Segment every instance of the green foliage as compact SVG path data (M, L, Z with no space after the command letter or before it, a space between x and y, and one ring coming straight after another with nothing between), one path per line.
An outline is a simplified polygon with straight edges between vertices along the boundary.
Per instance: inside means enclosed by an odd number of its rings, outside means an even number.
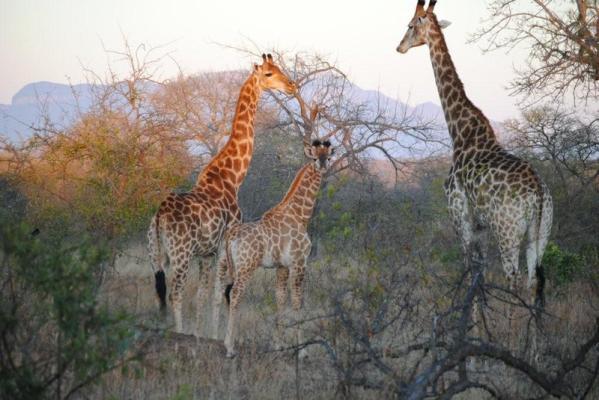
M183 384L178 388L177 392L172 398L172 400L189 400L194 398L193 393L192 387L191 386L187 384Z
M0 223L1 255L1 278L3 290L0 300L0 334L4 339L0 344L0 398L23 399L67 398L86 386L97 382L104 373L122 364L134 338L131 319L123 312L109 310L98 303L98 286L96 274L101 264L106 261L107 252L82 240L78 243L66 243L59 241L43 241L31 236L31 227L16 223Z
M450 248L434 248L431 250L431 254L433 257L437 256L439 261L444 264L451 264L459 262L462 260L462 254L460 249L458 246L454 246Z
M580 255L561 248L556 244L552 242L547 245L543 258L542 264L546 268L548 279L557 286L559 286L570 283L580 276L583 270L584 262L584 258Z

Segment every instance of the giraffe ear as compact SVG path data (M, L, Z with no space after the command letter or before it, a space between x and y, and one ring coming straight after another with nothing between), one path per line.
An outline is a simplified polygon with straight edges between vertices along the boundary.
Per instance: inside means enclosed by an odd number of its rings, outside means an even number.
M260 66L258 64L254 63L254 70L257 71L259 70Z
M305 146L304 148L304 152L307 158L308 157L309 159L313 159L317 158L313 155L312 149L312 146Z
M444 29L451 25L451 22L446 20L442 20L438 22L438 23L441 29Z

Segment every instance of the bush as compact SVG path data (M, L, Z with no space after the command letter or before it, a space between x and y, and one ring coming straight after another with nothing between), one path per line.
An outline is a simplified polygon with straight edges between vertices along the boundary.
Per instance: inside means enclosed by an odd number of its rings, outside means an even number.
M96 383L103 374L126 362L127 352L134 338L131 319L123 312L110 310L98 304L98 285L95 273L106 259L106 252L83 241L72 243L39 239L41 235L32 235L30 226L14 223L0 223L0 282L2 289L0 302L0 399L67 399L88 385Z
M578 254L560 248L557 244L550 242L547 246L543 258L543 264L547 271L548 278L554 285L559 286L573 282L578 277L581 275L583 269L584 261L583 257Z

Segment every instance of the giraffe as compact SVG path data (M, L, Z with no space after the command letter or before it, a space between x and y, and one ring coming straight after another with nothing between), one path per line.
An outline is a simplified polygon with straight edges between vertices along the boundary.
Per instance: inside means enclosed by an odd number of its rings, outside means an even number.
M263 90L276 89L294 95L297 90L296 84L285 75L273 61L272 55L262 54L263 61L261 65L255 64L253 70L241 88L232 125L232 130L228 141L220 151L201 172L194 187L190 192L178 194L172 193L161 203L157 212L152 219L148 232L148 248L161 310L166 311L166 280L164 268L167 259L172 267L171 289L169 297L173 310L176 332L183 332L182 315L182 296L188 274L190 261L193 255L200 255L200 285L197 292L197 335L199 333L200 310L206 298L211 279L210 262L218 249L218 245L226 226L231 223L241 221L241 211L238 205L237 194L248 170L253 153L254 131L253 125L258 101ZM164 253L162 247L166 248Z
M484 259L486 250L477 243L484 232L490 230L499 248L502 267L508 278L510 289L517 287L519 254L522 242L526 239L526 255L528 274L528 287L534 298L536 312L542 308L544 279L541 261L551 231L553 211L552 198L547 187L529 163L507 152L499 143L492 127L485 115L468 99L451 58L441 29L449 25L448 21L438 21L434 11L436 0L430 0L428 9L424 10L425 0L419 0L413 17L409 23L407 32L397 48L398 52L405 53L412 47L428 45L436 83L453 146L452 165L444 187L454 225L461 239L464 255ZM510 306L509 317L510 328L513 310Z
M311 217L324 172L328 169L330 159L334 151L329 141L318 139L304 144L305 154L311 160L300 169L282 201L264 214L258 222L231 225L226 233L219 252L218 273L213 300L213 338L217 338L221 302L225 285L224 294L227 300L229 314L227 331L224 343L227 350L227 357L235 357L234 342L240 301L247 284L258 267L276 267L277 337L279 343L281 335L281 325L280 320L287 303L288 280L291 280L291 299L294 315L298 321L303 299L303 282L307 260L311 247L311 242L307 232L308 223ZM296 330L298 343L302 343L299 326Z

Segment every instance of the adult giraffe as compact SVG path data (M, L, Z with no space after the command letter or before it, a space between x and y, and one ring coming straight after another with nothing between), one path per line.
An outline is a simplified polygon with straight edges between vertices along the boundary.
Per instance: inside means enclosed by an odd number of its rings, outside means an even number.
M169 298L172 304L176 332L182 332L182 297L189 270L189 264L193 255L200 255L200 284L197 294L197 305L198 333L201 308L207 296L210 277L209 267L211 259L215 254L224 229L230 222L241 222L241 211L238 205L237 193L245 177L252 157L254 137L254 120L258 101L263 90L270 89L277 89L293 95L297 90L296 84L287 77L274 63L271 55L262 54L263 62L260 66L256 64L250 75L241 88L229 140L216 156L211 160L198 177L195 185L191 192L179 194L171 193L161 204L150 225L148 233L149 249L151 264L155 274L157 292L162 310L166 310L166 279L164 271L165 259L162 246L166 247L166 255L172 268L171 290Z
M493 129L486 117L467 97L452 61L441 29L449 25L446 21L439 22L433 12L437 0L430 0L428 9L424 10L425 0L419 0L413 18L409 21L408 29L396 51L406 53L410 48L422 45L428 45L436 83L453 145L453 162L445 186L450 212L456 229L461 237L463 249L466 255L485 257L484 250L480 249L477 255L470 252L480 230L489 227L498 245L503 268L513 289L517 279L518 262L521 243L526 235L526 255L528 271L528 288L534 287L535 305L539 307L543 306L543 292L544 280L541 261L551 230L553 209L551 196L546 186L528 162L508 153L498 142Z

